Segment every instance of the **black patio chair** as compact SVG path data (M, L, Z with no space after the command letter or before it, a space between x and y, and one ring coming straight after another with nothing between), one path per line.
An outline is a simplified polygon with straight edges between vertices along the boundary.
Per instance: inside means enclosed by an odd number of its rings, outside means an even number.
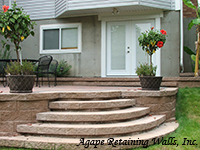
M34 73L37 75L36 86L38 86L38 83L40 88L39 76L42 75L42 86L43 84L43 75L46 74L47 74L49 88L50 86L49 78L49 74L48 71L49 73L49 68L52 61L53 57L49 55L45 55L47 56L43 56L39 58L38 63L37 69Z
M58 64L58 61L54 59L53 59L50 65L49 70L47 74L50 74L54 75L55 80L54 81L54 86L58 85L57 84L57 76L56 72Z
M2 77L2 81L4 88L7 84L6 76L4 75L6 75L5 70L7 64L8 63L4 61L0 61L0 77Z

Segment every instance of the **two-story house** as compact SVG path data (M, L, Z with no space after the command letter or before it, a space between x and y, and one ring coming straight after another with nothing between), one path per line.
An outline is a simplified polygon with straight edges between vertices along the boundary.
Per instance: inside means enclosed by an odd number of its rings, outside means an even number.
M39 58L40 55L49 54L58 60L65 60L72 65L71 76L94 77L135 77L136 75L135 70L139 63L148 62L148 57L138 44L138 38L141 32L154 27L157 29L165 29L168 35L167 40L163 48L155 53L153 57L153 64L158 66L157 75L170 76L178 76L180 72L183 57L182 44L182 0L16 0L18 6L23 7L25 11L29 14L32 20L36 22L34 37L30 37L22 43L22 54L23 58ZM0 4L10 5L14 0L0 0Z

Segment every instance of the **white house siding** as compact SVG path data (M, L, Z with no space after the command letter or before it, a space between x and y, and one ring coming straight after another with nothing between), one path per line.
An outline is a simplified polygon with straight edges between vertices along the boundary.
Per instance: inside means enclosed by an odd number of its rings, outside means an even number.
M136 5L138 4L138 0L101 0L103 1L95 0L68 0L67 3L68 7L67 10L74 10L91 9L101 8L110 7L125 6L130 5Z
M55 16L59 16L60 15L64 12L66 11L67 7L67 1L65 0L55 0Z
M155 8L169 10L174 10L175 8L175 0L100 0L50 0L16 0L18 6L23 7L26 12L30 15L32 20L47 19L54 18L58 17L64 13L69 14L81 15L91 11L87 11L89 10L93 10L92 13L97 12L95 13L101 12L100 8L104 13L106 10L105 8L133 6L133 8L133 9L137 9L134 6L139 6L139 7L143 6L147 8L148 11L147 7L151 8ZM9 5L9 0L0 0L0 4L3 3L6 5ZM14 0L11 0L12 4Z
M150 7L154 7L162 9L174 10L175 8L175 0L139 0L140 5L149 6Z
M154 7L166 9L171 9L173 8L172 3L175 0L101 0L103 1L95 0L67 0L67 10L73 10L90 9L100 8L111 7L127 6L132 5L142 5L152 7Z
M113 7L115 7L121 12L125 10L131 11L146 10L160 9L169 10L175 10L175 0L102 0L101 1L97 0L57 0L56 2L62 4L60 3L64 3L62 7L60 5L56 5L56 10L59 10L59 13L56 12L56 17L76 16L85 14L86 15L102 13L108 13L112 11ZM178 0L176 0L176 1L180 1Z
M1 5L2 6L3 5L9 5L9 0L0 0L0 9L2 9Z
M30 18L33 20L42 19L46 19L55 18L55 0L16 0L17 4L19 7L23 7L24 11L27 12L28 15L30 15ZM12 0L13 3L14 0Z

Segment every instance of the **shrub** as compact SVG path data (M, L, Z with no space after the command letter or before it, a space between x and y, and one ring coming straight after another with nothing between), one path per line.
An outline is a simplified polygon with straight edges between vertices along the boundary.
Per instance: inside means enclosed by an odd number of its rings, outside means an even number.
M138 76L155 76L156 72L157 66L154 67L153 65L148 65L147 63L141 64L140 62L140 66L136 68L136 72Z
M22 65L19 63L15 61L16 62L11 62L8 64L6 69L5 70L6 73L12 75L32 75L34 70L34 65L31 63L33 62L23 61L23 64Z
M70 69L73 67L66 62L68 61L60 60L57 67L56 72L57 77L65 77L69 75L70 73ZM51 64L49 69L50 71L54 71L55 65L56 64ZM45 77L48 75L44 74L39 74L39 77ZM37 69L37 65L35 65L34 68L35 72Z
M69 75L70 73L70 69L73 67L66 62L68 61L60 60L57 67L56 74L57 72L57 77L64 77Z

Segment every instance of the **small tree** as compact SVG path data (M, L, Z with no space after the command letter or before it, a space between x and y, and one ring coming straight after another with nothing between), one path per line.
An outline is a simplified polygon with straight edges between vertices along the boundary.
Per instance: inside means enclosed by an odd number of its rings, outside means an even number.
M183 0L184 4L189 7L195 10L197 18L196 18L192 20L191 21L188 25L188 30L189 30L195 25L197 25L198 32L198 36L197 49L196 57L195 66L195 76L198 76L198 72L199 62L198 64L199 60L199 54L200 38L200 3L198 0L197 3L198 5L196 6L193 4L191 0Z
M35 23L36 22L31 22L30 16L25 13L24 13L22 8L18 8L15 0L14 2L11 9L9 9L9 6L5 6L5 5L1 8L3 8L3 12L0 12L0 32L6 39L10 39L14 44L17 57L17 62L19 62L19 52L21 49L20 43L30 35L34 36L34 32L33 30Z
M156 51L157 50L162 47L163 47L164 43L165 45L167 33L164 29L158 30L154 29L154 27L151 28L151 29L141 33L141 34L138 39L139 43L139 44L142 48L142 50L146 52L149 55L150 59L150 66L149 64L150 72L151 72L150 75L156 75L153 72L152 56ZM140 67L142 67L143 69L148 66L147 65L147 64L143 64L145 65L139 65L141 66L137 69L136 73L137 71L138 73L138 69L142 69Z

